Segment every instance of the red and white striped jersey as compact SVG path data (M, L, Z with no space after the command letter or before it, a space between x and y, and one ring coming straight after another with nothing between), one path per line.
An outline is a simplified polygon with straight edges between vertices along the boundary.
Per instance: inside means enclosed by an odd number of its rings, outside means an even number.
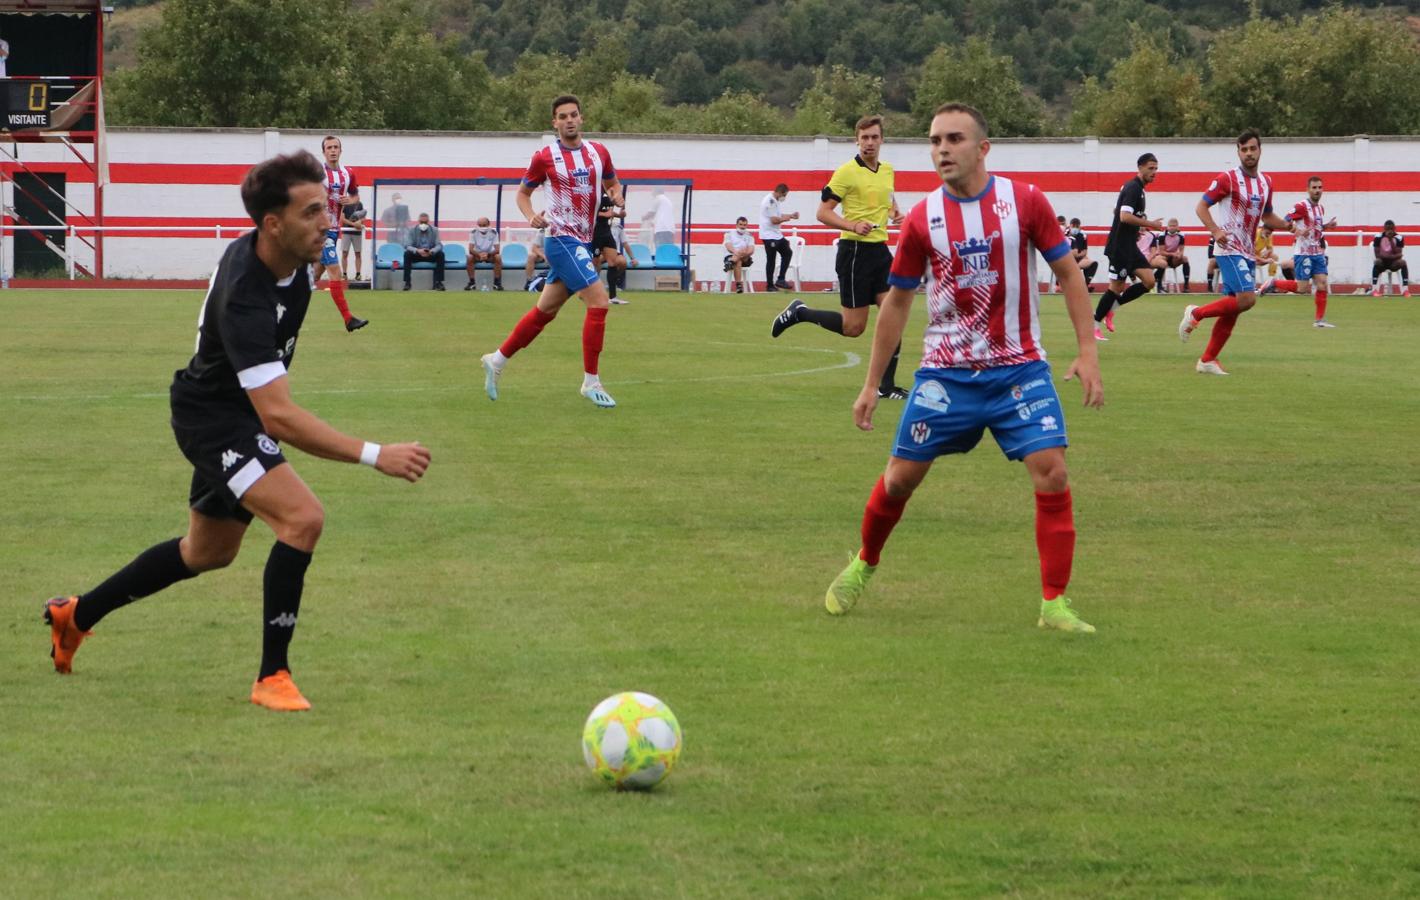
M1216 223L1229 237L1227 246L1215 246L1215 257L1228 256L1239 256L1256 261L1254 247L1257 230L1264 214L1272 212L1272 177L1259 172L1250 177L1239 167L1219 173L1202 196L1213 209L1212 214Z
M916 205L905 219L889 279L893 286L914 290L926 274L929 320L924 336L923 367L980 369L1021 364L1046 358L1040 339L1036 261L1037 248L1049 262L1068 254L1070 248L1048 200L1035 186L994 175L979 196L964 201L938 189Z
M341 228L342 199L358 185L354 173L343 165L333 168L325 163L324 170L328 213L330 217L329 229L333 230Z
M603 180L615 175L609 151L599 142L584 141L574 150L559 143L543 147L534 153L524 178L524 184L534 188L545 184L546 209L544 215L549 224L548 236L570 236L585 243L592 243Z
M1324 255L1326 251L1322 244L1324 238L1326 217L1324 207L1307 199L1297 203L1285 218L1298 224L1294 249L1294 255Z

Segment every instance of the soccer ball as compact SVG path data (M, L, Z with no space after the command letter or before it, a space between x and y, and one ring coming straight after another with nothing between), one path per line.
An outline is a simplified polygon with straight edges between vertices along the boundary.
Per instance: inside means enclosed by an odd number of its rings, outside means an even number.
M625 692L608 697L593 709L584 726L582 740L585 763L605 783L619 790L652 788L666 777L674 766L682 749L681 729L675 716L665 704L654 696L639 692Z

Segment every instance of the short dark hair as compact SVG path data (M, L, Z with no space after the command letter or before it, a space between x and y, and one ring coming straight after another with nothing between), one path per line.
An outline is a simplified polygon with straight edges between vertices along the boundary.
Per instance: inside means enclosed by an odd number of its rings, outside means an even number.
M748 219L744 216L740 216L736 218L736 223L743 222L747 223Z
M1394 228L1395 224L1394 220L1387 219L1383 224L1383 228Z
M776 185L774 189L775 194L780 192L787 193L789 189L787 184L781 183Z
M1151 152L1145 152L1144 154L1140 155L1136 161L1136 166L1143 166L1148 163L1152 162L1157 163L1158 161L1156 156Z
M1322 176L1317 175L1309 176L1308 183L1309 187L1313 182L1323 182Z
M1078 226L1081 225L1081 220L1076 217L1072 217L1069 223L1074 226Z
M576 105L579 112L581 111L581 105L578 97L571 94L563 94L555 98L552 102L551 113L555 116L558 108L569 103Z
M259 228L265 215L281 210L290 203L290 188L294 185L306 183L324 184L325 176L322 165L308 150L301 150L293 154L276 156L252 167L245 175L240 190L243 204L248 214Z
M1261 141L1261 137L1259 131L1254 128L1247 128L1237 137L1236 145L1240 147L1252 140L1256 140L1260 147Z
M954 112L967 114L975 121L983 136L989 136L989 130L986 118L978 109L965 103L955 102L949 102L940 105L933 113L933 117L941 114Z
M863 131L876 126L883 131L883 116L874 114L876 115L865 115L858 120L855 126L855 136Z
M324 151L326 143L333 140L344 147L339 137L332 135L327 135L322 140L321 145L322 151Z

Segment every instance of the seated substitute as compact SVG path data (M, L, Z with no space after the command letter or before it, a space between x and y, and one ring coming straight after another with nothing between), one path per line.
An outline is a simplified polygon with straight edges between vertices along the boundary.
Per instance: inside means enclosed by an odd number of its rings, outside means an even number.
M1165 265L1156 271L1156 282L1160 293L1164 292L1164 269L1182 269L1182 292L1188 292L1191 272L1186 253L1186 236L1182 233L1177 218L1170 218L1163 234L1159 236L1156 248Z
M1082 229L1082 223L1078 217L1069 219L1069 228L1063 230L1070 241L1072 254L1085 277L1087 291L1099 267L1098 261L1092 259L1088 253L1088 239Z
M725 233L724 246L727 252L724 258L724 271L733 273L736 293L743 293L743 272L752 262L754 241L748 230L748 219L742 216L736 220L736 228Z
M490 220L486 217L479 217L476 228L471 230L468 248L466 268L468 280L464 290L474 290L476 286L476 266L480 263L491 263L493 270L493 290L498 291L504 290L501 280L502 276L502 262L497 230L491 226Z
M1372 241L1375 260L1373 264L1371 291L1373 296L1378 297L1384 295L1379 283L1382 273L1390 271L1399 271L1402 282L1402 296L1407 297L1411 296L1408 284L1408 265L1403 256L1404 238L1396 232L1394 220L1385 220L1383 232Z
M418 224L410 229L406 238L404 248L404 291L411 290L412 266L418 262L432 262L434 266L434 277L433 290L444 291L444 278L445 256L437 228L430 223L429 213L420 213Z

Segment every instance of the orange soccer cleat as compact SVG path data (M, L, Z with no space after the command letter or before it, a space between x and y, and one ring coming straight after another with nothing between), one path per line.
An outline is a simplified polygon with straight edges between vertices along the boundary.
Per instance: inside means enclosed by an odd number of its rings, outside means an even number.
M252 687L251 703L278 711L305 711L311 709L311 705L304 697L294 683L288 670L283 669L265 678L257 680Z
M81 631L74 623L74 614L78 601L78 596L52 598L46 602L43 613L44 620L51 626L52 638L51 654L55 670L63 675L71 673L73 656L84 639L93 633L88 631Z

